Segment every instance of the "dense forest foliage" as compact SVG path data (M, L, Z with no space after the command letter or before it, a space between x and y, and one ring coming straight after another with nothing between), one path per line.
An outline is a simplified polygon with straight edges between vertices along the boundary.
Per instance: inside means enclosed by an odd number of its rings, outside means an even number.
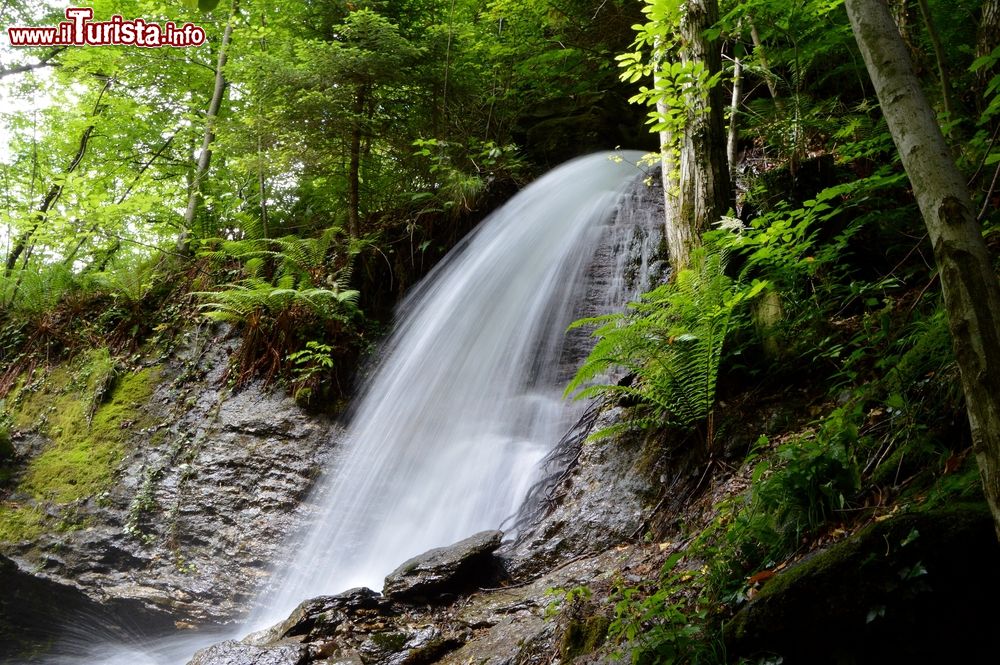
M878 90L852 26L842 0L494 0L222 1L211 10L163 0L94 0L95 16L197 23L209 33L206 46L178 49L42 47L0 49L0 256L0 400L27 374L88 348L107 346L119 362L170 340L201 316L231 323L241 338L228 376L234 387L257 378L280 383L314 408L329 408L348 393L355 364L385 328L393 303L492 207L550 165L596 149L648 147L665 185L675 275L623 313L578 323L596 326L597 348L569 388L626 404L630 416L602 436L640 431L661 441L665 459L682 447L697 458L697 479L752 468L746 493L720 508L710 528L690 534L693 547L671 558L656 579L622 584L608 634L637 662L724 662L717 629L751 594L755 578L892 506L933 506L982 498L980 468L991 425L965 417L972 379L951 339L974 327L972 347L998 352L988 326L958 321L941 294L956 270L938 270L936 232L918 205L921 189L879 104ZM1000 5L994 0L879 0L891 17L962 181L977 237L996 255L1000 170ZM0 0L0 25L56 25L64 6L40 0ZM738 417L776 403L792 406L748 443L732 443ZM592 381L611 365L626 367L630 380L604 387ZM973 309L990 310L988 298L973 294Z
M570 2L558 7L542 2L369 2L222 3L209 13L176 2L93 2L96 21L114 14L154 22L196 23L207 30L208 44L195 48L8 48L3 54L3 276L3 392L38 354L49 358L103 337L118 349L170 330L152 330L202 313L246 327L236 380L265 376L318 387L331 358L348 367L372 333L361 312L383 321L394 301L494 204L546 167L601 146L642 142L641 111L629 107L612 58L628 43L638 10L629 3ZM64 18L60 3L4 2L3 25L55 25ZM163 317L162 307L187 308L174 317ZM77 324L84 311L101 311L83 326Z

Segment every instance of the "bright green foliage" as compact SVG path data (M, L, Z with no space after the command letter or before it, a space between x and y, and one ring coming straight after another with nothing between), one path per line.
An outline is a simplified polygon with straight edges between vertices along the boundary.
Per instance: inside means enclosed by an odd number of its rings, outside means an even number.
M340 247L336 242L341 229L333 227L312 238L289 236L278 238L248 237L243 239L208 242L207 247L221 241L220 249L205 249L202 255L216 261L239 261L242 265L241 271L246 277L217 291L196 293L205 301L201 306L206 316L214 320L245 325L251 318L265 314L277 318L296 308L302 308L321 318L349 319L356 311L358 291L345 288L350 276L350 254L339 259L336 254ZM338 269L334 264L345 261L349 263Z
M293 365L291 373L294 387L292 393L296 400L308 402L318 381L326 371L333 369L334 361L331 354L333 350L331 346L313 341L308 341L305 349L289 354L285 360Z
M540 169L591 148L606 148L607 136L626 129L612 56L626 46L637 9L625 0L550 2L546 0L423 0L335 2L223 2L206 14L196 1L93 0L96 21L115 15L158 22L197 23L208 31L206 45L176 49L109 48L11 49L0 66L0 130L5 146L0 162L0 396L38 356L68 355L100 338L135 349L149 336L167 338L193 316L180 295L215 292L206 308L214 317L262 329L261 340L294 326L296 335L277 345L251 343L252 354L271 350L269 368L312 338L332 346L346 379L369 321L356 314L361 305L386 318L395 300L463 235L486 208ZM189 225L184 214L206 131L222 35L231 13L232 32L224 69L225 95L212 121L211 165L200 181L197 214ZM0 9L1 24L51 25L62 18L59 6L14 2ZM159 320L166 309L176 320Z
M674 144L660 148L673 154L665 156L672 161L677 156L684 131L691 125L691 114L694 109L707 110L707 103L710 92L721 81L721 72L711 75L704 62L681 57L678 51L683 46L679 26L684 18L685 6L681 0L646 0L642 9L646 23L635 25L636 35L631 51L617 56L622 80L633 84L641 81L652 82L652 86L645 84L639 86L638 91L628 102L653 107L647 116L651 132L666 132Z
M627 312L576 321L570 328L597 324L593 335L599 339L590 354L566 389L567 394L577 391L577 398L599 395L635 400L639 404L633 417L600 433L603 437L626 429L666 426L692 428L710 417L715 403L716 384L725 341L740 306L761 292L766 283L758 281L744 288L726 275L723 254L700 249L692 258L692 267L678 273L674 280L647 293L639 301L631 303ZM619 367L635 377L632 385L600 383L606 373Z

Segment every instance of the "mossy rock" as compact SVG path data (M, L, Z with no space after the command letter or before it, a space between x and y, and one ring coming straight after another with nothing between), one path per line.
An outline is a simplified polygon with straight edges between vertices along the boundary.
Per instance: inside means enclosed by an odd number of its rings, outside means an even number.
M992 606L1000 588L1000 551L991 516L984 504L966 504L924 512L909 512L875 524L778 575L725 626L724 635L730 657L780 656L784 665L803 663L849 665L892 663L995 662L995 613L981 609Z
M571 621L566 627L559 644L560 658L562 662L570 662L577 658L594 652L604 644L611 622L608 617L601 615L593 615L585 618Z
M35 431L47 441L45 448L19 466L12 488L17 501L0 502L0 543L14 543L32 539L51 528L74 529L75 519L57 519L62 514L97 496L113 485L116 471L125 455L131 431L152 425L147 404L159 378L159 368L149 368L126 374L118 374L106 350L97 349L73 363L57 367L44 379L27 385L22 381L8 405L15 428L24 431Z

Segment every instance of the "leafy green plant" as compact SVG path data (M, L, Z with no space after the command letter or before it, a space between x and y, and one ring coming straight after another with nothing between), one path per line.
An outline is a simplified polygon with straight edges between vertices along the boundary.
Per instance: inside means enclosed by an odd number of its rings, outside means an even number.
M286 360L292 364L292 375L293 395L296 400L308 402L319 378L334 367L334 361L332 357L333 347L311 340L306 344L306 348L288 355Z
M739 307L760 293L767 284L759 281L743 287L725 274L725 261L722 253L703 249L693 254L691 267L678 273L673 281L644 294L639 301L631 303L627 312L575 321L570 329L596 324L597 343L566 389L566 395L576 391L579 398L597 395L631 400L637 403L631 418L599 432L597 436L606 436L628 429L641 429L668 425L690 429L706 421L705 440L708 448L712 442L712 419L719 366L725 341ZM632 383L607 383L607 373L619 367L635 377Z
M202 252L205 257L223 264L237 262L236 272L246 276L215 291L194 293L203 301L199 307L207 318L235 325L242 331L242 341L235 361L237 385L259 374L268 382L279 374L289 361L295 366L299 365L288 354L301 345L301 338L320 324L334 324L347 329L359 313L357 306L359 292L347 287L351 272L351 260L359 245L354 242L338 243L340 228L330 228L314 238L287 237L276 239L264 238L260 229L251 225L247 237L236 240L215 240Z
M630 662L636 665L649 663L694 665L725 662L724 648L708 626L706 610L696 607L702 599L698 597L693 606L684 593L693 587L704 588L700 579L701 571L684 570L678 566L685 554L680 552L670 556L662 567L659 580L652 589L617 583L614 592L616 599L613 620L609 628L609 638L628 649Z
M756 509L770 516L775 529L787 545L795 545L802 536L815 533L840 511L844 510L860 488L860 475L856 454L862 417L860 406L835 409L821 424L815 434L795 438L778 446L774 462L765 461L758 464L753 472L753 499Z
M53 311L66 296L78 288L77 280L72 270L62 264L57 263L45 266L11 272L9 275L0 276L0 301L16 315L36 321Z

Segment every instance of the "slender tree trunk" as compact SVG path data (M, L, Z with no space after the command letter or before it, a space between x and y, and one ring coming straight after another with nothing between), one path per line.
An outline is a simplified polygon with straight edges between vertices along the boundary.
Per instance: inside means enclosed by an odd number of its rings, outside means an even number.
M920 57L920 53L914 42L912 26L910 6L911 0L889 0L891 4L889 8L895 23L913 61L916 67Z
M356 238L360 236L360 168L361 146L363 134L363 121L367 97L367 84L360 84L356 93L353 110L354 114L350 150L348 204L348 230L351 237Z
M941 41L930 11L927 0L917 0L919 8L933 48L940 81L943 109L949 121L953 119L952 113L951 96L952 96L950 79L947 73Z
M737 119L742 91L742 64L739 56L734 54L734 61L732 91L727 141L727 163L731 175L735 171L736 165L737 133Z
M689 229L678 223L680 210L679 197L680 190L679 177L678 151L673 133L665 129L659 132L661 163L661 176L665 205L665 240L671 258L682 253L691 243ZM664 55L657 43L654 67L654 87L659 88L661 67ZM656 104L657 113L661 118L666 117L669 110L666 101L663 97L658 97Z
M927 227L939 271L953 342L962 379L973 444L984 488L1000 537L1000 317L1000 287L975 217L965 182L953 161L934 114L921 89L905 47L883 0L844 0L854 33L870 74L883 111Z
M977 34L975 57L982 57L988 55L1000 42L1000 0L984 0L981 7L981 14ZM980 68L976 73L980 86L984 88L992 76L994 68Z
M225 68L235 17L238 11L238 0L233 0L230 15L223 33L218 52L213 91L207 111L201 149L189 190L189 195L184 217L184 229L178 243L181 249L186 248L188 238L193 227L199 203L202 197L201 190L211 164L212 148L215 138L215 125L228 84L225 77Z
M690 239L681 255L671 257L675 271L686 267L691 250L699 244L702 233L728 211L731 197L726 156L726 135L724 123L722 88L715 84L706 95L701 91L692 91L687 100L688 113L687 124L681 142L679 183L680 187L680 205L678 225L689 229ZM717 0L688 0L680 28L682 39L681 59L685 62L702 62L710 76L721 72L721 50L717 40L709 41L704 35L718 20Z
M778 100L780 95L778 91L776 78L771 71L764 47L758 31L755 24L751 23L750 29L751 37L754 47L754 51L764 75L765 82L772 99Z

